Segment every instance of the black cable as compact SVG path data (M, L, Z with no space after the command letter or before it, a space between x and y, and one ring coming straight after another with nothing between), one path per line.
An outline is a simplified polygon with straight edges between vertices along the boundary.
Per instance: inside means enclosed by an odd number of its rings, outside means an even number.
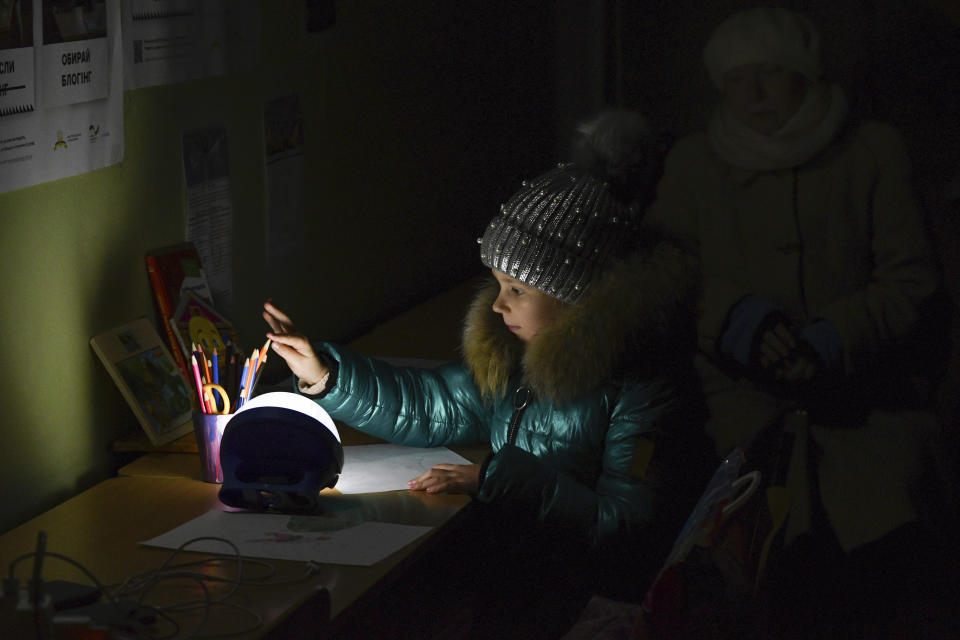
M113 592L82 564L65 555L46 551L46 534L42 531L38 537L37 549L16 558L9 564L9 578L15 579L16 567L21 561L33 558L32 599L34 603L35 627L38 640L43 640L39 616L43 562L45 558L55 558L71 564L83 573L115 607L119 605L119 597L125 594L141 591L136 604L150 609L174 627L173 633L162 636L155 636L137 622L132 621L128 630L143 638L145 632L152 640L165 640L180 635L181 625L166 612L204 608L203 619L187 638L210 637L222 637L247 633L260 627L264 620L257 612L226 600L234 595L240 586L252 586L265 587L300 582L315 574L320 565L314 562L306 562L306 571L301 576L283 580L268 580L276 574L276 565L254 558L245 558L234 543L224 538L205 536L186 541L171 553L156 570L128 577ZM142 604L148 593L162 580L185 578L199 582L205 596L201 600L193 600L162 608ZM253 618L254 624L238 631L204 634L200 633L209 619L211 608L216 604L241 610ZM230 555L212 554L216 557L176 564L171 564L178 554L191 545L204 540L216 541L230 546L234 553ZM236 561L236 579L178 570L193 565L202 566ZM229 583L233 586L225 595L217 599L212 598L207 582ZM243 574L245 559L247 566L256 565L266 568L266 573L247 579Z
M173 625L174 629L171 634L163 636L155 636L152 640L167 640L176 637L180 632L180 624L173 618L162 611L157 609L154 609L159 617L163 618L168 622Z
M31 580L28 586L33 607L33 618L35 633L38 640L42 640L43 634L40 611L42 578L42 568L44 556L46 548L46 533L42 530L38 533L36 550L33 555L34 559L33 572Z
M237 571L238 579L234 584L233 589L226 595L221 600L231 597L239 586L239 582L242 578L243 562L243 556L241 555L237 546L229 540L222 538L207 536L202 536L188 540L183 543L167 557L160 567L153 571L153 575L157 575L163 573L173 559L188 546L194 543L206 540L210 540L224 543L228 545L233 549L235 557L237 561ZM138 604L142 603L147 591L143 592L138 600ZM210 576L203 576L204 579L210 579Z
M45 552L45 557L60 559L72 565L85 574L110 601L114 605L119 604L113 596L101 582L96 577L90 570L80 563L65 555L53 552Z
M42 568L44 556L46 549L46 533L42 530L38 533L36 550L33 554L34 560L31 590L31 598L34 605L38 605L40 601L40 587L42 576Z
M190 638L195 638L208 620L212 602L210 598L209 590L203 578L195 574L188 572L173 572L173 573L157 576L147 587L138 602L138 606L147 593L157 584L165 579L176 578L186 578L194 580L199 584L204 593L204 601L205 605L203 617L195 630L187 637ZM161 611L155 607L151 607L156 611Z
M232 556L223 556L218 554L214 554L216 557L186 562L167 566L168 569L178 569L193 566L199 566L224 562L230 560ZM267 570L264 575L248 577L250 581L261 581L266 580L276 574L276 567L271 563L255 558L244 557L247 564L259 565Z

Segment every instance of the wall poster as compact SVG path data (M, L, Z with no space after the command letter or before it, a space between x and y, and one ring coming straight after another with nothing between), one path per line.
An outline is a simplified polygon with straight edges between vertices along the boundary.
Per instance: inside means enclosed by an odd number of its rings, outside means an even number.
M119 0L0 0L0 193L101 168L121 161L123 156L122 71Z

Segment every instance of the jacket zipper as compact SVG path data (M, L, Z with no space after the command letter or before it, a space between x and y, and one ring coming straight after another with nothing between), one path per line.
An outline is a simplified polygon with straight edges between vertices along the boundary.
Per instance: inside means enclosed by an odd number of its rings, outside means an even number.
M511 418L507 434L507 444L514 444L522 417L529 403L531 391L528 387L520 386L515 392L513 401L514 411Z

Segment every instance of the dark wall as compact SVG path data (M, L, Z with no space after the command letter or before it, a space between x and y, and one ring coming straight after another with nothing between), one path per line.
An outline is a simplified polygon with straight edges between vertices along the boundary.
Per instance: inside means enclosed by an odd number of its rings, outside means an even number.
M317 196L308 200L303 235L308 246L299 264L273 265L270 295L284 301L301 324L319 337L345 341L369 329L373 324L482 270L475 241L481 229L527 173L550 164L554 155L556 15L537 6L477 2L386 2L339 3L337 22L326 35L316 58L315 95L308 103L313 121L307 134L310 147L309 190ZM260 294L243 301L240 316L259 323ZM287 277L292 271L310 275L305 279Z

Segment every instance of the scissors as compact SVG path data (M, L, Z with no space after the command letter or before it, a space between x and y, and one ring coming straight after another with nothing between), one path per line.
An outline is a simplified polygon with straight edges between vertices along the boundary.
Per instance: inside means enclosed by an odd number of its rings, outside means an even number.
M230 414L230 402L229 397L226 391L221 385L214 383L207 383L202 386L204 397L213 409L212 413L222 415ZM219 409L220 405L215 397L215 393L219 395L223 408Z

